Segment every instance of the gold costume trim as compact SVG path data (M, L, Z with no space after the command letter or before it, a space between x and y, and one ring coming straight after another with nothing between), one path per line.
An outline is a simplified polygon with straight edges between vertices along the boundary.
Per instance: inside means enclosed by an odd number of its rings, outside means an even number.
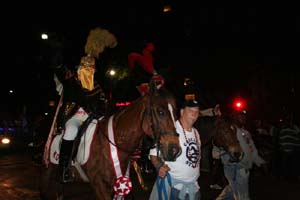
M82 87L90 91L94 89L94 82L95 64L95 59L89 55L82 57L81 60L80 66L77 73L78 73L78 78L81 82Z

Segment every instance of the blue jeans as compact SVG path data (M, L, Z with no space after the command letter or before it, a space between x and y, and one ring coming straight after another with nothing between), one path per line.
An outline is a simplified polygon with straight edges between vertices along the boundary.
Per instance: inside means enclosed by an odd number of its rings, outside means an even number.
M179 197L179 192L181 192L173 187L171 189L172 197L175 198L171 200L180 200ZM195 200L199 200L201 199L200 192L201 191L197 191L197 193L195 195ZM184 198L184 200L193 200L189 198L189 194L186 194Z
M164 195L162 195L162 200L176 200L180 200L179 196L180 192L179 190L173 187L169 187L171 186L169 184L165 184L166 188L167 198L169 199L166 199ZM158 200L159 198L159 196L157 186L157 181L156 181L152 189L152 191L150 195L149 200ZM198 191L196 191L194 199L191 199L189 194L185 194L184 199L185 200L200 200L201 198L201 193L199 189Z
M227 179L229 184L225 187L221 193L216 199L217 200L250 200L249 193L249 173L250 173L248 169L242 168L238 166L233 165L225 165L224 168L224 172L225 176Z

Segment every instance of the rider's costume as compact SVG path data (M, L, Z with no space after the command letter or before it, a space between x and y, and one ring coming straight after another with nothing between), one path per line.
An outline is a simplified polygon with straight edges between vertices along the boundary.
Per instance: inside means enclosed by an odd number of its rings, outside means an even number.
M63 141L62 139L59 160L59 171L62 183L70 182L73 178L69 173L69 167L71 159L71 155L73 150L73 144L78 132L82 126L84 122L87 124L92 120L89 119L99 118L104 112L106 103L105 94L100 86L94 79L94 74L96 70L95 63L95 58L98 58L99 54L103 52L106 46L112 48L116 46L117 42L115 37L105 29L97 28L91 30L85 46L85 51L87 55L81 58L80 64L75 74L68 76L67 72L63 66L58 67L55 71L57 77L63 85L63 104L61 108L57 123L59 128L64 129Z

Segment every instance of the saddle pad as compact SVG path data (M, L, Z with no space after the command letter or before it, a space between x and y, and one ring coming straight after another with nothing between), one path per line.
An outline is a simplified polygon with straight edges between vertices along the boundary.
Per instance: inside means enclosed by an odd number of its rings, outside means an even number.
M54 136L54 137L51 144L50 149L50 162L54 164L58 164L59 160L60 146L63 134L61 134Z
M82 136L80 140L80 145L79 143L78 151L76 157L76 161L81 165L83 165L87 162L90 155L90 148L96 129L97 125L97 121L95 118L88 126L85 133ZM55 136L51 144L50 151L50 162L54 164L58 164L59 160L60 146L63 134L61 134Z
M90 155L90 151L91 145L93 138L94 135L96 130L97 124L98 121L95 118L89 125L87 128L86 132L81 138L81 140L78 148L78 152L76 156L76 161L82 165L83 165L87 162Z

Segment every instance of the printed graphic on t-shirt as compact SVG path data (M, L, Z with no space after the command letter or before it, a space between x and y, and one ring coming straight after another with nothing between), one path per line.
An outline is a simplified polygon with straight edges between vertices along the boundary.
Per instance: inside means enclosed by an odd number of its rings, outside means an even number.
M251 141L250 137L245 134L244 135L242 134L244 136L245 140L249 147L250 152L252 153L254 150L253 146L251 145Z
M185 141L184 145L186 149L186 159L187 157L186 164L189 166L193 168L195 168L199 165L199 161L200 155L199 146L196 141L192 138L189 138L187 142L189 143L186 143Z

